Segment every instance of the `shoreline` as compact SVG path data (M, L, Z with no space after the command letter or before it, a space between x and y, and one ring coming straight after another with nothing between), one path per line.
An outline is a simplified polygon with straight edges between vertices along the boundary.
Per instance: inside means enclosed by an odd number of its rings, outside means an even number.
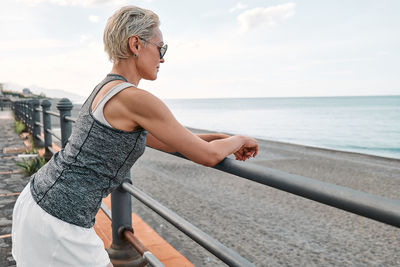
M352 154L355 156L361 156L370 157L375 159L390 160L398 161L399 164L400 162L400 158L394 158L376 155L372 154L368 154L359 152L340 150L331 148L319 147L315 146L292 143L281 141L272 140L260 138L255 138L256 140L260 142L275 143L278 145L287 146L295 146L302 149L313 149L317 151L323 151L337 153L341 153ZM201 129L190 127L185 127L187 126L184 127L195 133L213 133L216 131L212 131L203 129ZM230 135L234 135L234 134L226 132L221 131L220 133L222 133Z
M400 158L394 158L377 155L358 152L341 150L331 148L327 148L307 145L292 143L280 141L264 139L262 138L255 138L257 141L262 142L271 143L269 144L275 143L276 145L297 147L301 149L308 149L318 151L322 151L336 153L342 153L351 154L355 156L365 157L367 158L387 160L392 161L396 161L400 164ZM214 131L183 126L188 129L194 133L213 133L217 131ZM60 131L59 124L55 123L52 123L52 127L55 132L61 137ZM54 142L61 147L59 139L53 138L53 142ZM220 133L231 135L236 135L231 133L222 131Z

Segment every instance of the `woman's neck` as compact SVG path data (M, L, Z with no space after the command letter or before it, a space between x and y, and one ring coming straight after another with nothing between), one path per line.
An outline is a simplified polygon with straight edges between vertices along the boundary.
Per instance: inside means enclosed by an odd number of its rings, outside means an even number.
M110 73L117 74L122 76L127 79L128 82L138 86L139 82L140 82L141 78L137 71L135 63L133 61L132 63L130 59L123 59L113 64L113 67Z

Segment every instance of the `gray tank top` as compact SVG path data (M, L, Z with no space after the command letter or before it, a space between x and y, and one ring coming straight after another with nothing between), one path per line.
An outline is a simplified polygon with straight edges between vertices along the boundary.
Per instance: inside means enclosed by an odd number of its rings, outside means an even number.
M40 207L50 214L66 222L87 228L93 227L95 221L95 217L100 207L102 199L114 190L125 180L130 169L137 159L144 153L147 133L146 129L141 129L129 132L113 128L97 120L90 111L93 100L97 94L105 84L113 80L121 80L128 82L121 75L109 74L93 91L81 108L80 112L70 137L64 149L54 154L50 161L31 177L31 194Z

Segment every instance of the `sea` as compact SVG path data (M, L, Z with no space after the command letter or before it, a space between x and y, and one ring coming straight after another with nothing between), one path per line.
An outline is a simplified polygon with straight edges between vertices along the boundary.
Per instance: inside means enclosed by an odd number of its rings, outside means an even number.
M353 96L351 97L304 97L282 98L246 98L204 99L186 99L164 100L180 123L186 126L201 129L246 135L263 139L337 150L355 152L400 159L400 96Z
M245 135L263 139L337 150L354 152L400 159L400 96L348 96L344 97L301 97L279 98L229 98L207 99L167 99L163 100L180 123L188 127L213 131ZM73 108L77 110L81 107L77 103Z

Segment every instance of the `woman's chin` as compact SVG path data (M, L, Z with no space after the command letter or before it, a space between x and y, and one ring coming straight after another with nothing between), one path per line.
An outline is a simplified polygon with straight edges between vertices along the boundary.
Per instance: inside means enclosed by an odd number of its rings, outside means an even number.
M157 79L157 74L152 75L150 77L150 75L146 77L142 77L146 80L148 80L153 81Z

